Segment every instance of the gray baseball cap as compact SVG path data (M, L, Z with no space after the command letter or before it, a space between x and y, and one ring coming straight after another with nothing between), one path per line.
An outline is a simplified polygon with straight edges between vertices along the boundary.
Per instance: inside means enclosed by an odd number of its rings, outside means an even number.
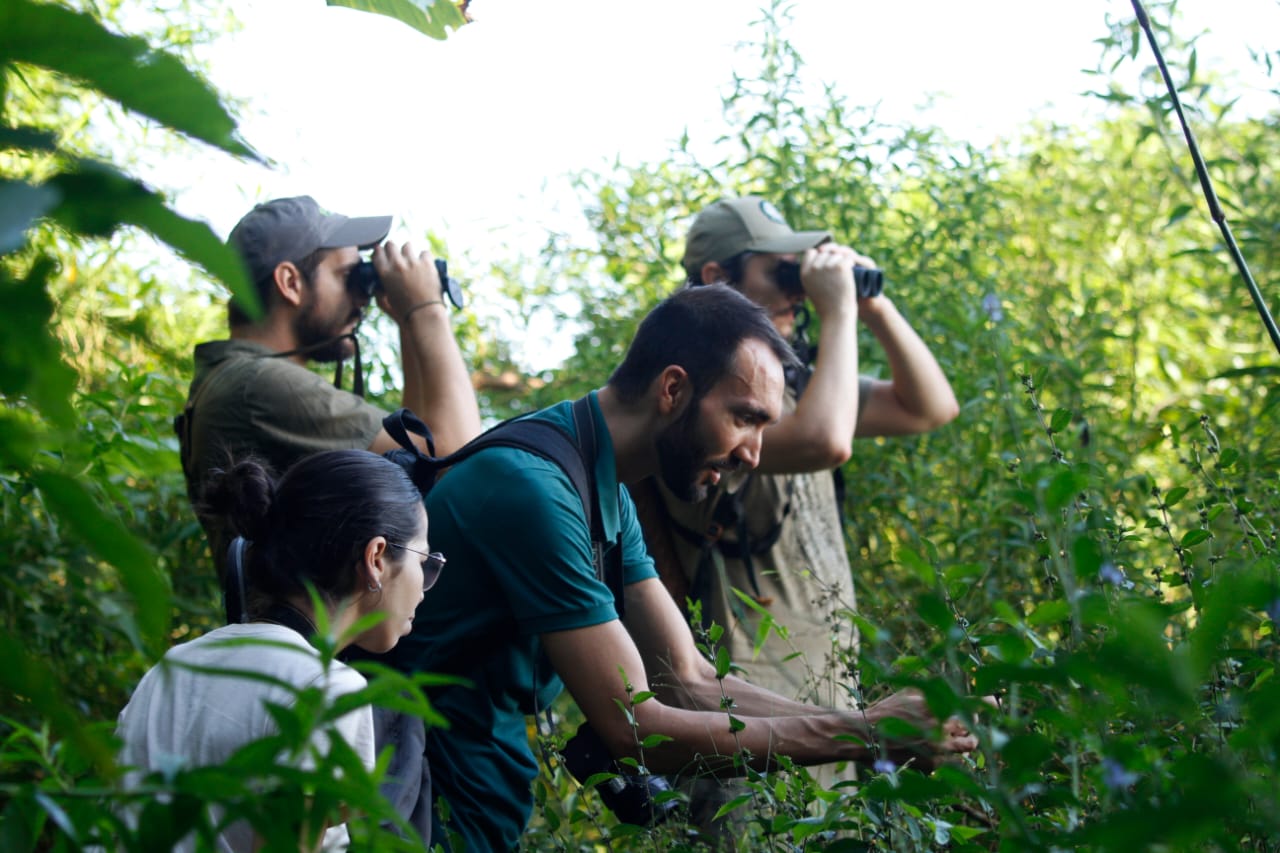
M801 252L832 239L831 233L819 231L794 231L771 202L755 196L720 199L704 209L695 217L688 236L682 263L691 280L700 280L702 266L710 262L720 263L746 251L789 254Z
M378 244L387 237L392 221L392 216L352 217L323 211L310 195L272 200L257 205L238 222L228 238L228 244L239 252L246 264L253 282L259 282L271 276L281 262L298 262L317 250L353 246L363 249Z

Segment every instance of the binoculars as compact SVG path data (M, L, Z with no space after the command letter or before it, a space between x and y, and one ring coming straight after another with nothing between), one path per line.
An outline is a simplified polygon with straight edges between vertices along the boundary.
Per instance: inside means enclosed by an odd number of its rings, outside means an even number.
M350 291L369 299L382 288L380 278L371 261L361 260L351 270L347 279L347 286ZM434 263L442 285L442 292L457 309L463 308L465 302L460 283L455 279L449 276L447 263L444 259L436 258Z
M855 266L852 270L857 298L868 298L880 295L883 289L883 271L878 268ZM800 276L800 264L789 261L779 261L775 270L775 279L780 289L789 295L803 295L804 292Z
M604 803L621 822L638 826L653 826L670 818L679 806L679 799L667 793L673 789L664 776L624 774L614 760L603 740L588 723L583 723L575 734L565 745L561 752L566 769L583 785L598 774L613 774L613 778L601 782L596 788Z

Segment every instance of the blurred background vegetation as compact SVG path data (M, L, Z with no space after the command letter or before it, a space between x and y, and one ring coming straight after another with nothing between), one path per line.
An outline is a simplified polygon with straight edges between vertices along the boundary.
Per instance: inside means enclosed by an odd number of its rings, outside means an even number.
M479 299L518 330L541 311L576 342L562 367L526 376L506 340L469 315L458 324L488 414L496 419L597 388L620 358L638 319L679 282L683 232L694 212L724 193L772 197L796 228L825 227L887 269L888 292L932 348L963 405L956 423L923 437L858 442L847 466L847 542L854 556L859 610L833 613L861 627L862 647L832 649L849 705L904 683L923 686L939 712L976 713L973 695L999 694L1001 710L982 714L983 747L973 760L926 777L900 769L826 792L800 771L755 779L749 849L1280 850L1279 720L1275 625L1280 616L1280 362L1204 204L1169 102L1132 20L1100 20L1097 95L1109 104L1103 119L1085 126L1035 122L1017 136L981 149L928 126L889 126L829 88L814 95L797 87L801 59L787 41L787 5L768 6L724 104L724 134L712 158L677 143L666 160L580 174L576 188L594 232L589 241L551 233L540 256L483 259L499 287ZM0 512L0 609L0 822L2 849L77 849L114 774L109 733L134 684L164 649L219 623L214 573L186 499L171 423L184 398L193 343L222 335L224 286L239 293L244 283L209 226L173 214L162 193L128 177L136 163L201 139L213 157L256 157L235 132L235 105L204 84L189 51L230 8L218 0L176 1L140 20L125 2L93 3L87 13L25 0L0 0ZM1230 84L1195 63L1195 41L1179 33L1172 3L1150 8L1230 223L1266 298L1280 295L1280 111L1237 116ZM554 765L542 777L530 849L687 849L690 840L678 823L647 832L622 826ZM1111 73L1128 62L1146 68L1140 93L1120 89ZM382 405L397 405L394 362L378 363ZM883 357L864 335L863 371L885 372ZM189 262L175 267L163 243ZM565 732L538 735L553 747Z

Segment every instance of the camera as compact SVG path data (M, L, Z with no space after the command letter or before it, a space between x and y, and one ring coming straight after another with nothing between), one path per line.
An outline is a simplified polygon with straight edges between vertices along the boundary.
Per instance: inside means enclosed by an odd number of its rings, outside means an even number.
M583 723L561 751L565 767L582 784L596 774L614 774L614 778L599 783L596 788L604 803L621 822L641 826L657 825L670 817L679 807L679 798L675 796L659 798L661 794L672 791L669 781L663 776L627 774L621 772L604 742L588 723Z
M858 266L852 267L857 298L868 298L880 295L883 289L883 271L877 268ZM782 291L790 295L800 295L804 293L800 275L800 264L789 261L779 261L774 273L777 284Z
M347 279L347 288L354 293L370 299L381 288L381 281L376 269L371 261L361 260L351 269ZM449 276L447 263L444 259L436 258L434 263L442 285L442 291L455 308L460 309L464 307L464 298L460 283L455 279Z

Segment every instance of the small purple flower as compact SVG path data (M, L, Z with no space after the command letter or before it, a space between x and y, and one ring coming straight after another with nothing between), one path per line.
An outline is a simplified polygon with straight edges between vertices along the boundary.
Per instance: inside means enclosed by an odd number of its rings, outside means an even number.
M1115 790L1127 788L1137 783L1140 778L1139 774L1126 770L1122 764L1111 758L1105 758L1102 763L1104 784L1110 789Z
M1134 589L1134 583L1128 580L1123 570L1119 568L1109 561L1100 566L1099 575L1102 581L1108 584L1126 589Z
M873 767L876 772L888 774L893 772L897 769L897 765L893 761L881 758L875 761Z
M982 305L983 309L991 321L998 324L1004 317L1000 298L993 292L988 292L983 299Z

